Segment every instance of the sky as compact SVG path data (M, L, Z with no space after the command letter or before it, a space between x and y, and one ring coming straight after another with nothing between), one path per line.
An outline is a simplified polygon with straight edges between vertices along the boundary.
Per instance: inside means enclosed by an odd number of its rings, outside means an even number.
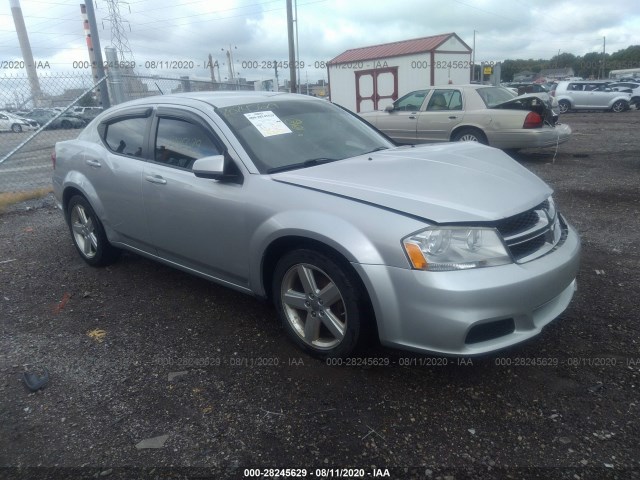
M560 52L582 55L593 51L602 52L604 36L608 54L640 42L640 10L634 0L409 0L297 0L298 45L301 80L313 83L327 76L322 64L348 49L453 32L472 48L475 30L476 62L521 58L548 59ZM261 80L274 77L268 61L285 62L289 59L285 0L132 0L118 2L123 27L138 73L176 76L208 77L207 58L209 54L218 62L222 79L229 76L226 51L231 49L235 75L252 80ZM34 58L40 70L48 72L89 72L81 67L89 60L78 0L21 0L21 4ZM22 57L8 0L4 0L0 6L0 76L25 74L19 62ZM112 45L113 40L107 0L94 0L101 47ZM280 71L281 78L288 77L288 71Z

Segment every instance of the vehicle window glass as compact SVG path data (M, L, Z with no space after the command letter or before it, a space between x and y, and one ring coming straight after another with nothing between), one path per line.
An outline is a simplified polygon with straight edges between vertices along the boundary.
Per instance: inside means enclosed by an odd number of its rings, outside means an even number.
M203 127L183 120L161 117L159 119L154 150L154 157L155 161L183 168L191 168L195 160L203 157L222 154L222 150L214 143L209 134Z
M460 91L452 89L438 89L440 90L435 90L428 103L427 110L431 111L444 110L461 110L462 106L461 95Z
M147 118L127 118L107 125L104 139L110 150L116 153L133 156L143 156L143 151L144 137Z
M372 152L376 150L391 148L393 144L358 117L328 102L316 100L272 100L259 103L243 104L219 108L217 112L237 137L261 173L286 168L303 168L314 164L340 160Z
M484 87L482 88L478 88L476 91L482 99L486 106L490 108L502 103L506 102L516 97L518 95L513 92L507 89L500 87Z
M412 92L402 97L394 102L394 110L401 111L416 111L420 109L423 103L425 98L429 92L429 90L422 90L418 91Z

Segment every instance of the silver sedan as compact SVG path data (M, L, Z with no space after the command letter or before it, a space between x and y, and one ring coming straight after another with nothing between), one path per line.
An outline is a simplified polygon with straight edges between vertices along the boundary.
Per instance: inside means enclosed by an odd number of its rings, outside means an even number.
M64 213L76 250L89 265L100 266L115 262L121 249L125 249L272 302L289 337L301 348L318 357L345 357L375 339L388 346L422 352L467 355L494 351L532 337L567 308L574 293L580 246L579 237L555 207L550 187L499 150L470 142L417 147L397 147L356 116L325 101L304 96L262 92L205 93L201 92L142 99L113 107L93 120L75 140L60 142L55 147L53 183L57 203Z
M453 141L474 141L503 149L517 149L555 146L568 140L571 133L570 126L557 123L558 117L552 107L552 98L543 92L518 96L507 88L482 85L457 85L430 88L411 92L397 100L383 111L365 112L358 114L400 144L412 144Z

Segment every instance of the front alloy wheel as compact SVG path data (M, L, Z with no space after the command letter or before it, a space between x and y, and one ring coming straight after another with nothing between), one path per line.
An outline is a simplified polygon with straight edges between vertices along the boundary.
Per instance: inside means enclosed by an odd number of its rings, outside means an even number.
M367 309L364 305L362 291L353 274L345 269L331 257L311 250L297 250L286 255L279 261L275 271L273 288L275 304L285 329L292 340L303 349L319 358L345 357L353 352L362 334L362 324L361 317Z
M103 227L91 206L85 198L78 194L70 199L67 209L68 222L74 244L76 248L84 260L89 264L93 266L104 266L112 263L118 258L119 250L113 247L108 241Z
M16 123L12 125L11 129L14 133L18 133L22 132L22 128L21 125Z

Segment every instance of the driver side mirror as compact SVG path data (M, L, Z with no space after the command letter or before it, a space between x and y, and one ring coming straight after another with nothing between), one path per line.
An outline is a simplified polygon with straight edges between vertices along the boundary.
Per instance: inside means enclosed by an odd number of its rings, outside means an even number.
M209 156L197 159L193 164L192 169L195 176L200 178L204 178L222 181L229 181L238 183L242 183L242 175L233 161L229 158L227 152L226 154Z
M386 112L392 112L394 109L394 105L392 104L388 105L384 108L385 113Z

